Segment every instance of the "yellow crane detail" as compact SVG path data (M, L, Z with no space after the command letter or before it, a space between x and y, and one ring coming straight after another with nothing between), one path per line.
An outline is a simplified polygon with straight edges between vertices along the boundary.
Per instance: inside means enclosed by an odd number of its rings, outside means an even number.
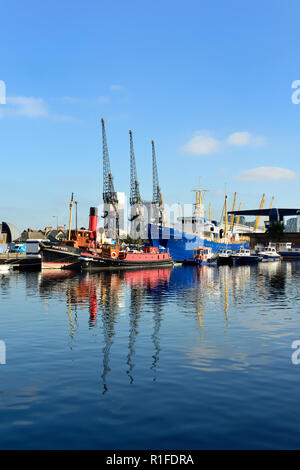
M231 233L233 228L234 222L234 214L231 215L230 224L230 231ZM235 209L237 194L235 191L234 195L234 199L233 204L232 211L236 210Z
M254 227L254 232L256 232L258 228L259 224L259 223L261 216L257 216ZM264 204L265 200L265 194L263 194L260 206L259 208L260 210L263 209Z
M238 225L240 220L240 215L238 215L236 221L236 225ZM239 208L238 210L240 211L241 210L241 206L242 204L240 201Z
M269 208L270 210L272 208L275 197L273 195L272 198ZM265 221L268 221L269 220L269 216L266 216Z

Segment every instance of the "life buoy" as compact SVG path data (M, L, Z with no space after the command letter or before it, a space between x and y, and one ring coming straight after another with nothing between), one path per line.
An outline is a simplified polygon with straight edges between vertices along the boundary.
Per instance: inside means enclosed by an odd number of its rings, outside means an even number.
M114 258L116 258L117 257L117 253L114 251L111 252L111 257Z

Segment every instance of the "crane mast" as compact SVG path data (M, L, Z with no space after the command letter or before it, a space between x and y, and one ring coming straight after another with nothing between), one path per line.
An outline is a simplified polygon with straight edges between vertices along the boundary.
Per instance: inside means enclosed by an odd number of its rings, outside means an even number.
M159 186L158 173L156 160L155 145L153 139L152 141L152 164L153 184L153 196L152 203L161 206L162 204L162 196L161 191Z
M129 133L130 137L130 205L141 204L142 204L142 200L140 194L139 185L137 177L136 163L134 150L133 139L132 131L130 129Z
M107 141L105 126L105 122L103 118L101 119L102 127L102 135L103 157L103 202L108 205L112 205L115 213L116 223L116 236L117 242L119 239L119 215L118 198L114 188L112 173L111 174L109 155ZM108 216L108 212L107 209L104 213L104 218Z
M144 215L143 202L140 194L139 183L137 177L136 163L135 156L133 140L133 134L131 130L129 131L130 141L130 205L131 207L129 221L131 222L130 227L130 235L132 239L148 238L145 232Z
M159 225L167 224L167 217L163 199L159 184L158 175L157 165L156 160L155 145L152 139L152 165L153 185L153 189L152 206L155 208L154 212L157 216Z

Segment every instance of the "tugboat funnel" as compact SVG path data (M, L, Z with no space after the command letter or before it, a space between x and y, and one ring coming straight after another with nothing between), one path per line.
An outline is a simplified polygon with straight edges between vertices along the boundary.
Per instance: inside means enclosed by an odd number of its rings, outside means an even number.
M98 216L98 210L96 207L92 207L90 208L89 225L89 230L93 232L93 238L96 239L97 228Z

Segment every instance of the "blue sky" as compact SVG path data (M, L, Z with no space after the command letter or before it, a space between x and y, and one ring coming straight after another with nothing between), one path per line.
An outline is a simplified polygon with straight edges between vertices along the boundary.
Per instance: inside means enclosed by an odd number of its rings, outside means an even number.
M0 55L0 79L6 82L7 103L0 107L1 181L0 219L14 223L21 229L29 227L39 228L56 223L56 215L60 224L67 223L68 213L67 203L73 190L79 202L79 223L86 226L89 207L100 202L102 190L102 155L100 118L105 117L112 170L117 191L129 191L129 129L133 130L138 175L143 198L150 199L152 188L151 161L151 140L155 139L161 189L166 203L191 203L195 195L190 191L196 187L201 175L203 184L209 191L205 196L207 203L212 202L214 216L219 217L223 202L223 193L226 183L231 204L233 194L236 190L244 208L256 208L265 191L267 205L274 194L276 206L300 207L299 191L300 105L292 104L292 81L300 79L299 56L299 1L268 1L168 1L117 0L113 2L93 1L12 1L1 4Z

